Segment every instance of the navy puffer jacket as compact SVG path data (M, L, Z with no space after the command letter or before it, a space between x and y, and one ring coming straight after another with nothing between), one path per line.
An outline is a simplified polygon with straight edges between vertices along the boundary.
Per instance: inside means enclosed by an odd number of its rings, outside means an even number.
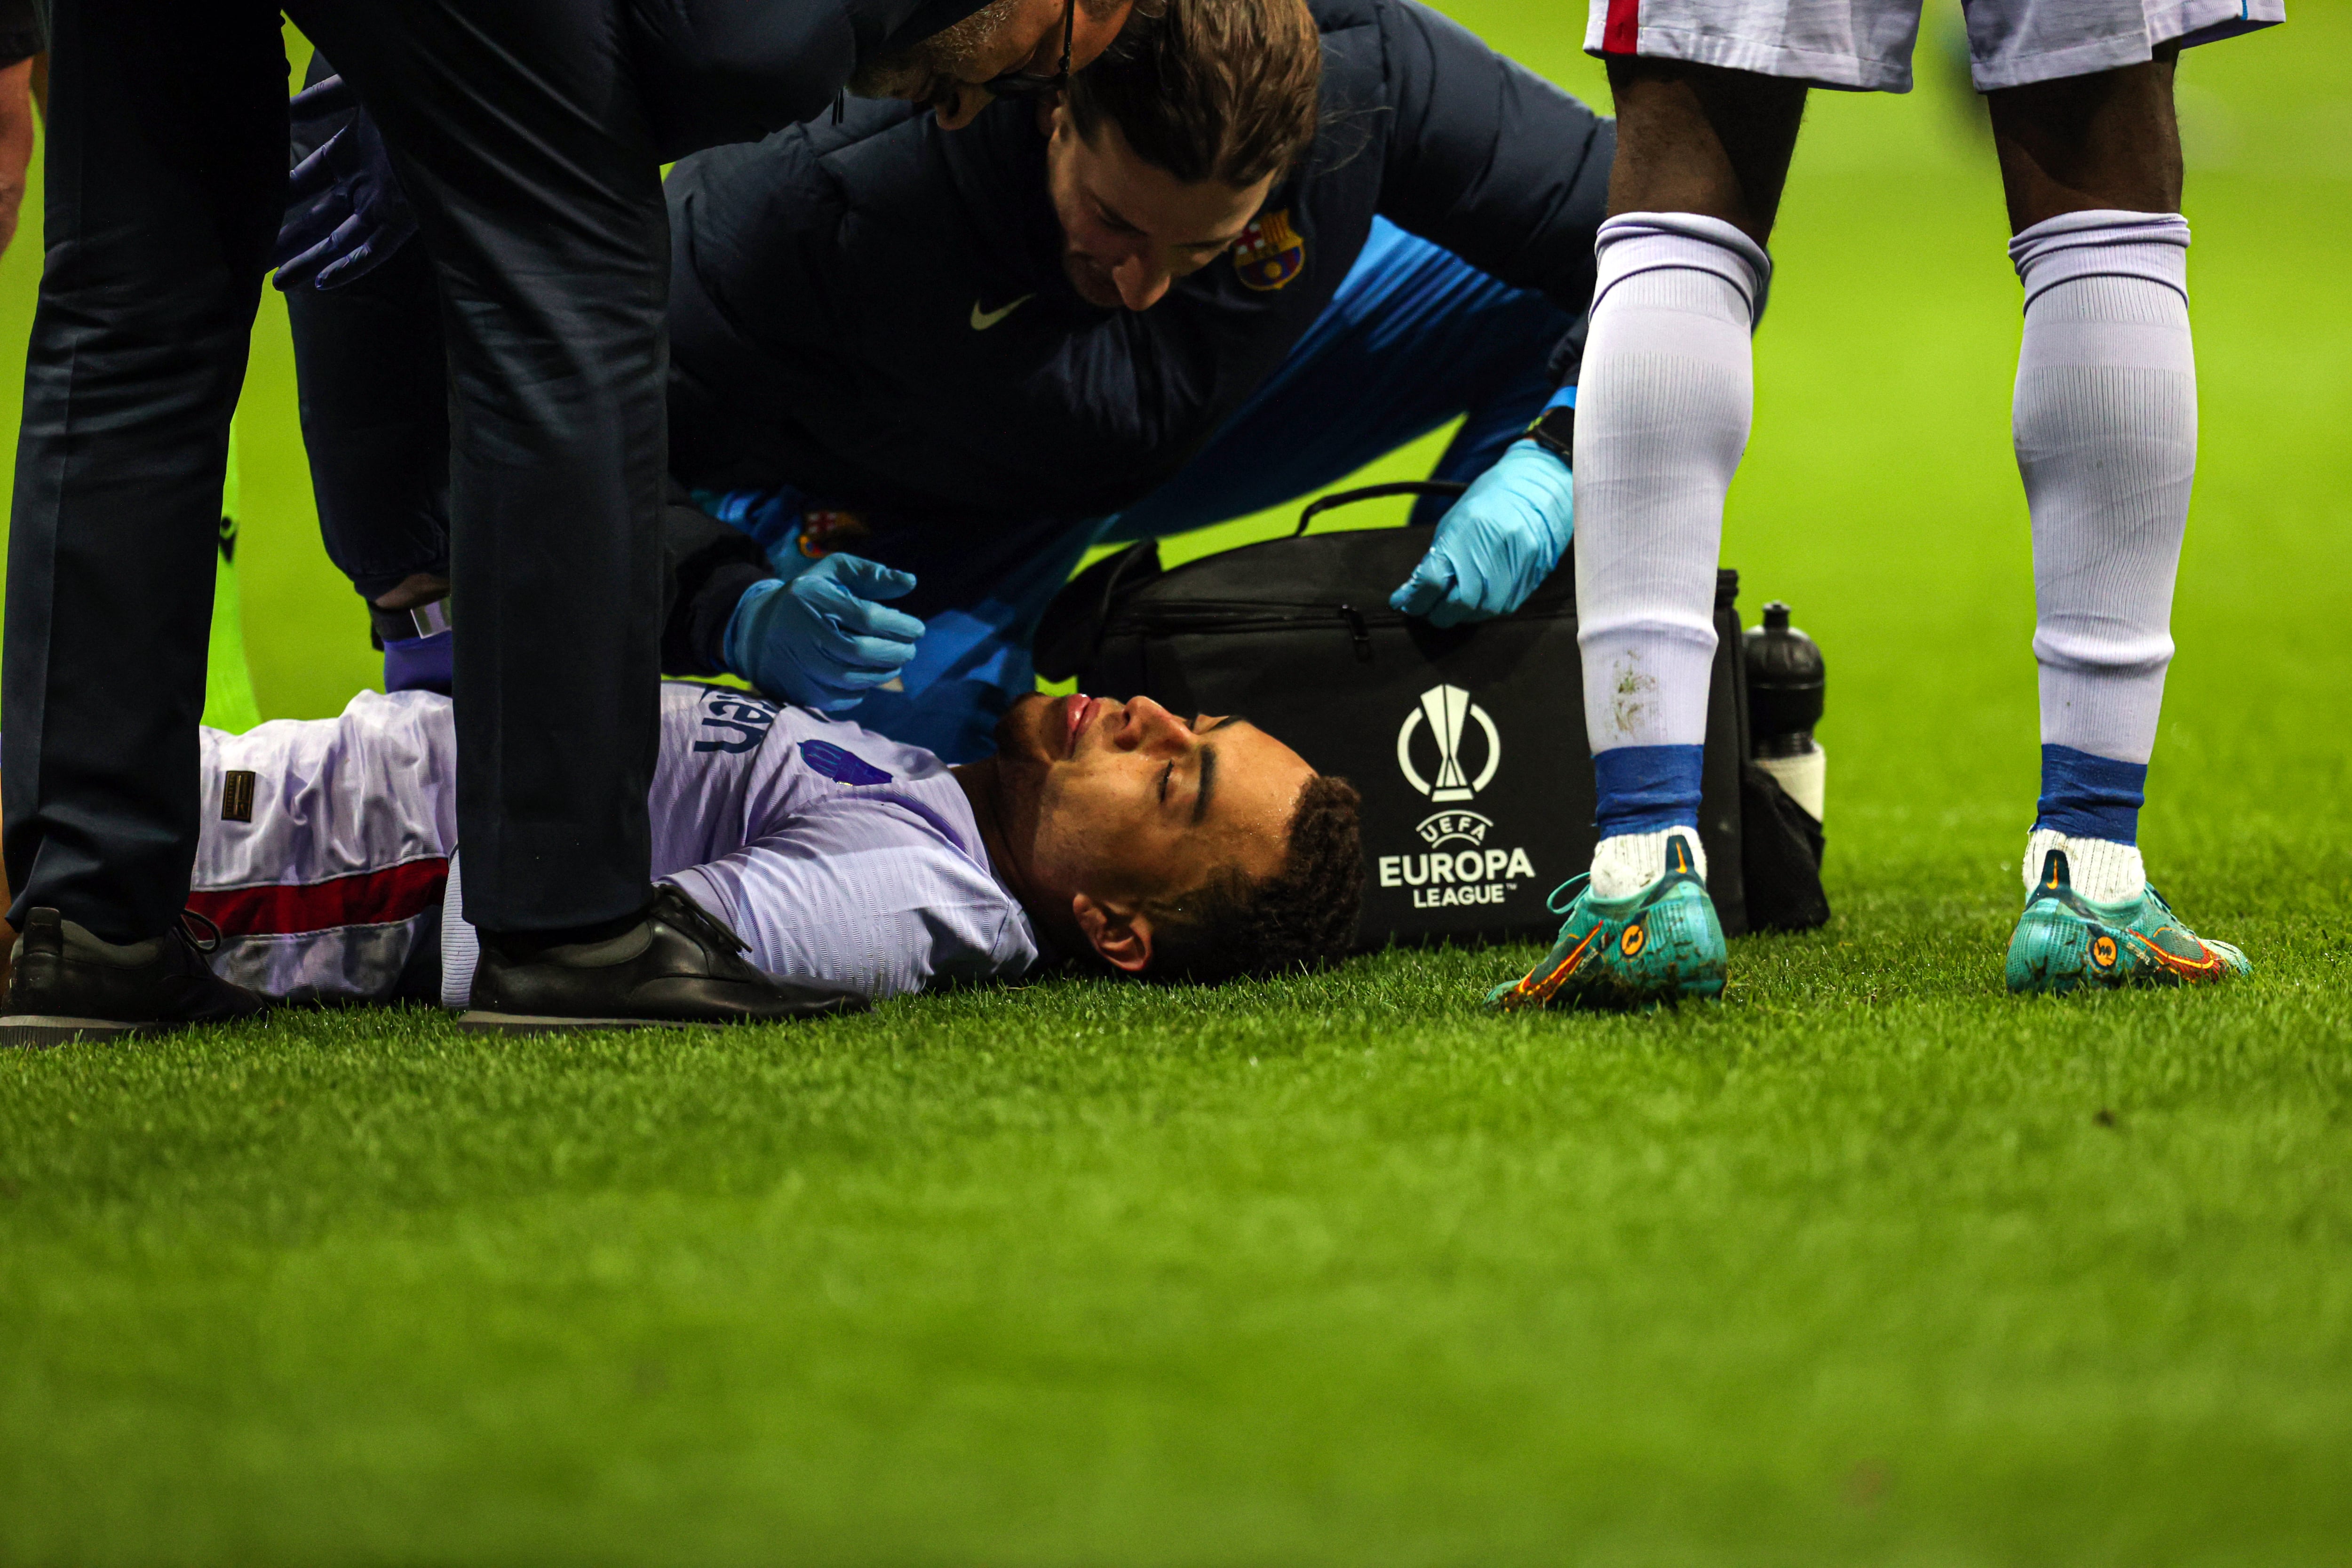
M673 472L695 488L793 485L837 505L947 515L1092 518L1129 506L1175 472L1280 363L1332 299L1380 214L1508 283L1540 289L1573 317L1588 308L1614 139L1614 124L1413 0L1311 0L1323 37L1325 129L1311 152L1267 199L1255 248L1220 258L1143 313L1089 307L1068 286L1045 183L1045 140L1034 108L999 102L966 131L942 133L929 114L895 104L856 103L842 124L811 124L682 162L668 184L673 240L671 444Z

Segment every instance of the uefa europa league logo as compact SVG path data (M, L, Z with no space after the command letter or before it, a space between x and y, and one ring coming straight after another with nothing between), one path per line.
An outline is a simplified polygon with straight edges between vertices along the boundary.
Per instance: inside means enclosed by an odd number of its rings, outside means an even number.
M1425 691L1401 728L1397 741L1397 763L1404 777L1418 792L1438 804L1470 801L1492 781L1499 763L1501 748L1496 726L1484 710L1472 702L1466 689L1443 684ZM1484 763L1474 781L1467 775L1461 750L1466 722L1474 720L1485 733ZM1424 777L1413 762L1414 739L1425 725L1436 745L1439 763L1433 779Z

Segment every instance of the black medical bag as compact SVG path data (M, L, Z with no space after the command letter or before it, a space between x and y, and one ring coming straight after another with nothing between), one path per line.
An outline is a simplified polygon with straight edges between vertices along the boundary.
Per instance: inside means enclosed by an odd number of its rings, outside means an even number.
M1366 882L1363 945L1549 937L1559 923L1545 903L1553 888L1587 868L1594 844L1594 786L1581 699L1572 552L1518 611L1506 617L1444 630L1391 610L1387 600L1427 550L1428 531L1412 527L1308 534L1307 524L1330 507L1387 495L1458 492L1461 486L1382 485L1326 498L1307 510L1297 534L1163 569L1150 541L1099 562L1072 581L1045 616L1034 648L1040 674L1109 698L1148 696L1179 712L1241 713L1298 751L1319 772L1346 776L1362 795ZM1718 640L1709 706L1700 831L1725 931L1817 926L1829 916L1819 881L1820 829L1750 758L1737 573L1720 572L1715 607Z

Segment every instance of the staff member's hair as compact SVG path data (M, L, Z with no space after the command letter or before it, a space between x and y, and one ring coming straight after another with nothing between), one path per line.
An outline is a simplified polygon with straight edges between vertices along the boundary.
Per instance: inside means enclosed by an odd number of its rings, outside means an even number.
M1213 180L1239 190L1288 168L1316 139L1320 115L1321 45L1318 30L1305 0L1169 0L1164 16L1135 28L1096 64L1071 79L1066 103L1078 132L1091 142L1105 118L1116 123L1139 158L1189 184Z

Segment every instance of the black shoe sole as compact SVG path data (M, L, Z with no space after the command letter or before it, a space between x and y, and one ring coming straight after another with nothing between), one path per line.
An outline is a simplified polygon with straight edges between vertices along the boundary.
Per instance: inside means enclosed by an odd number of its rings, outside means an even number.
M512 1014L468 1009L457 1019L458 1029L469 1033L512 1036L580 1033L608 1030L681 1029L693 1026L684 1021L624 1017L576 1017Z
M0 1018L0 1048L47 1048L77 1042L101 1042L183 1026L152 1023L143 1024L68 1016L12 1015Z
M165 1019L133 1021L65 1015L18 1014L0 1016L0 1047L41 1048L77 1042L96 1043L132 1037L147 1037L210 1026L236 1024L260 1019L264 1012L222 1017Z

